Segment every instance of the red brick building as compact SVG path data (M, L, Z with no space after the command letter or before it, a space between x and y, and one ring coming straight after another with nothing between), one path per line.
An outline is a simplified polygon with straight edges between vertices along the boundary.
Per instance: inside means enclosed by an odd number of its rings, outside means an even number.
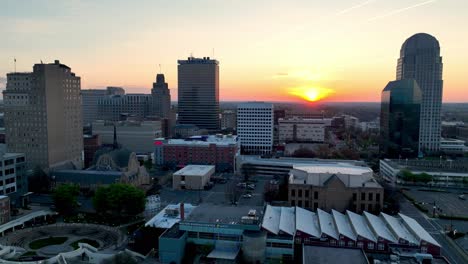
M378 253L387 253L395 251L417 253L428 253L438 257L441 252L441 247L433 237L418 223L413 219L405 215L392 216L382 213L377 216L364 211L362 215L347 211L343 213L333 210L329 213L319 209L314 212L298 207L277 207L267 205L263 219L262 227L267 233L267 250L270 254L269 258L282 257L286 254L293 255L293 247L285 247L284 245L300 244L332 247L349 248L360 248L367 252ZM280 235L288 232L289 235Z
M232 171L234 167L234 158L238 150L237 136L225 135L211 136L196 136L185 139L173 139L169 140L159 139L155 139L155 161L156 165L165 166L171 169L178 169L190 164L197 165L213 165L216 167L216 171Z

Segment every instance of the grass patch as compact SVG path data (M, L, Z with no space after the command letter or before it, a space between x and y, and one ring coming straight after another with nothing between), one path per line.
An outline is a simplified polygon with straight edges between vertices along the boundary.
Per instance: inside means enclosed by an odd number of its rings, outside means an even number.
M29 247L32 249L36 250L42 248L46 246L53 245L59 245L64 243L68 238L66 237L48 237L50 238L41 239L33 241L29 244Z
M79 243L85 243L90 245L96 248L99 248L100 246L100 245L96 240L88 239L84 238L86 239L81 239L74 242L69 245L75 249L75 250L79 248Z

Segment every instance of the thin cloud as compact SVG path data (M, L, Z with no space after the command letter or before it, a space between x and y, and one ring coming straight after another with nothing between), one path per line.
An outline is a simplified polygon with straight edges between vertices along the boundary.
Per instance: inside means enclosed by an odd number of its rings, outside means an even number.
M406 7L395 10L392 11L385 14L373 17L367 20L370 21L368 22L384 18L395 15L399 13L404 12L411 9L426 5L438 1L436 0L431 0L427 1L416 4Z
M372 3L373 2L377 1L375 0L368 0L366 1L351 7L347 8L336 13L337 16L342 15L351 11L355 9L363 7Z

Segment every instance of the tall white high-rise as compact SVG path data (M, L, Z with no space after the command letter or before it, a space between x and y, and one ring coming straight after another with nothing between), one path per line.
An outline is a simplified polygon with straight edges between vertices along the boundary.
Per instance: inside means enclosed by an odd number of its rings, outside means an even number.
M253 154L258 155L271 153L273 145L273 129L274 123L273 104L262 102L249 102L245 103L239 104L237 108L237 134L240 141L241 151L244 154Z
M5 105L5 116L6 144L9 152L25 153L28 166L32 167L38 165L45 169L55 167L67 163L71 163L77 168L83 168L83 145L82 110L80 88L80 78L73 73L70 68L57 60L53 63L47 64L34 64L33 72L25 73L7 73L7 86L3 94Z
M421 89L422 97L420 120L419 148L422 153L433 153L439 150L441 131L441 111L443 88L442 72L443 68L442 59L440 55L440 48L438 40L429 34L421 33L412 36L405 41L401 48L397 69L397 80L410 79L415 79Z
M208 57L200 58L189 57L187 60L178 60L178 123L195 125L202 129L215 130L219 129L219 62Z

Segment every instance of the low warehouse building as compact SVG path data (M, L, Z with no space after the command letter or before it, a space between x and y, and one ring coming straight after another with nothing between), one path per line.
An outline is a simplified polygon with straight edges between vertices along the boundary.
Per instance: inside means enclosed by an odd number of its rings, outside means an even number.
M211 177L215 171L215 166L209 165L187 165L187 166L173 174L173 189L185 189L198 190L203 189L209 182Z

